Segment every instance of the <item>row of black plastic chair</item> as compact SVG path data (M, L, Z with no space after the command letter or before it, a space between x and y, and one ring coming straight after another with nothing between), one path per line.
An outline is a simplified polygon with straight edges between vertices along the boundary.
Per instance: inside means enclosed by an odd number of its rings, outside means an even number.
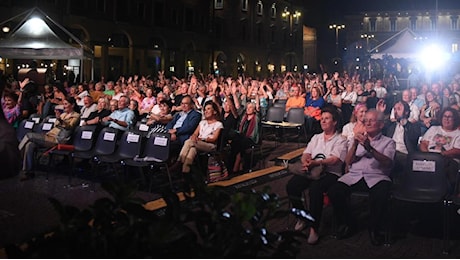
M73 147L73 151L68 151L54 150L49 153L50 157L49 161L51 166L53 156L58 155L65 156L70 159L71 170L69 173L69 185L71 185L72 176L75 170L75 159L89 160L93 171L97 176L99 167L103 164L111 165L116 172L116 165L124 166L126 174L126 166L130 166L139 168L146 167L153 169L154 166L160 165L167 166L167 161L169 157L169 152L170 134L153 133L147 140L142 134L135 130L123 131L108 127L104 128L96 135L96 126L80 126L75 130L72 141ZM171 187L172 183L168 169L166 169Z
M262 122L262 129L266 128L270 129L274 129L276 131L282 130L282 136L286 135L285 134L285 130L290 129L296 129L297 131L298 144L301 144L300 140L302 129L306 141L307 137L307 131L305 123L305 117L303 108L291 108L286 114L284 107L278 106L273 106L268 109L267 113L266 120ZM275 142L278 139L275 131Z
M29 132L46 132L50 130L53 126L54 122L56 121L56 117L54 116L49 116L42 120L38 115L38 117L33 115L32 114L29 118L21 120L16 131L16 136L18 141L21 141L24 136Z

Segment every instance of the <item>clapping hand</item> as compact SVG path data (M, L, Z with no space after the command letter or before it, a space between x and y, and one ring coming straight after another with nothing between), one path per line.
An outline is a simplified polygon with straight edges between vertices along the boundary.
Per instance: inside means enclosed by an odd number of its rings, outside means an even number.
M376 110L381 111L379 112L384 112L386 109L386 105L383 99L381 99L377 102L376 106Z

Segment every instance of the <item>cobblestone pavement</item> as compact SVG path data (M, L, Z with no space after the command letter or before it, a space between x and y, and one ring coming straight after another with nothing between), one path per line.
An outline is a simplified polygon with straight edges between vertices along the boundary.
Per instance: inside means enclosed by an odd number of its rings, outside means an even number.
M378 247L372 246L368 238L366 226L368 214L366 198L352 198L354 213L358 220L358 224L354 235L348 239L338 240L332 238L332 210L331 206L325 207L320 232L320 242L314 246L308 245L305 240L298 255L299 258L460 258L460 216L452 210L451 217L452 221L451 230L450 255L442 255L442 212L440 206L427 206L423 205L415 206L394 204L392 238L392 243L389 247L384 246ZM19 176L5 180L0 180L0 248L12 243L20 243L38 234L48 231L58 223L58 216L47 199L52 196L63 203L83 208L90 204L96 199L107 195L96 182L88 187L87 183L92 184L87 178L75 177L72 181L73 187L67 187L68 179L64 173L50 173L47 181L45 172L39 172L34 179L23 182L19 182ZM267 167L274 164L272 159L299 147L296 143L285 143L279 144L275 147L274 142L265 142L270 153L259 167ZM270 185L271 191L286 199L285 185L291 176L286 175L261 184L253 188L258 189ZM270 228L277 230L284 230L293 227L294 217L273 222ZM160 195L142 191L137 195L147 201L156 199ZM407 222L398 223L400 218L400 214L409 215Z

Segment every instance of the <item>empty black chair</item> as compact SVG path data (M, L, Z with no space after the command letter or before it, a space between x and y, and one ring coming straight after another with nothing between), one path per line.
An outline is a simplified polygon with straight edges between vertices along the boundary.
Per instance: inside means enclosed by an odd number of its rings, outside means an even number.
M95 154L94 160L98 165L103 164L108 164L114 166L120 163L124 159L134 158L135 156L140 154L142 142L142 135L137 131L124 131L119 139L118 144L116 151L112 154L105 155L99 154ZM116 171L116 167L114 167L115 172Z
M118 138L118 133L119 135L120 130L114 128L108 127L104 127L99 133L95 144L91 150L87 151L76 151L72 153L72 162L77 158L84 161L88 159L91 164L91 169L95 176L91 177L95 178L99 172L95 171L94 172L97 161L97 156L112 155L115 151ZM74 166L72 169L75 170Z
M123 159L120 163L126 167L130 166L138 168L142 177L144 176L143 168L148 167L152 172L157 165L161 168L165 168L171 189L173 189L172 181L167 163L169 158L170 142L170 133L152 133L146 141L141 155L135 157L130 159ZM151 176L149 189L150 191L152 186L153 180L153 176Z
M283 108L281 107L269 107L267 112L266 119L266 120L261 122L262 126L260 135L262 139L264 136L263 130L265 129L269 129L273 130L275 139L275 145L276 147L276 142L278 139L278 135L277 130L278 132L280 128L283 121L285 112Z
M47 175L46 177L48 180L48 175L50 171L53 161L53 157L57 155L67 157L70 161L70 166L71 164L69 175L68 186L70 186L71 182L74 165L73 157L72 154L76 152L83 153L90 151L93 147L94 141L97 137L95 133L97 126L95 125L87 125L83 126L79 126L76 128L72 138L69 143L73 145L73 150L60 150L54 149L48 153L50 157L49 159Z
M297 129L298 133L297 132L298 141L299 146L300 144L301 131L303 130L304 136L306 140L307 138L307 132L305 122L304 109L302 108L292 108L288 110L286 121L288 124L281 125L283 129L290 129L292 128Z
M435 204L436 203L443 204L443 215L444 223L443 230L447 224L446 218L447 216L447 206L446 199L449 192L449 184L445 167L445 158L440 153L422 152L416 152L408 155L407 163L408 165L406 172L402 175L402 181L401 185L396 186L393 192L392 199L397 200L414 203L426 204L429 203ZM444 251L446 247L444 244Z
M279 107L283 108L284 111L286 106L287 100L288 99L277 99L279 100L275 100L274 104L273 102L273 107Z
M460 168L457 173L457 177L455 182L455 186L453 192L449 195L445 201L445 203L447 207L447 215L445 220L446 222L444 226L444 248L443 252L444 254L448 254L450 250L450 239L451 229L450 225L451 221L451 216L453 215L458 218L460 218L457 214L460 214ZM456 206L453 208L457 211L455 212L451 212L452 206Z

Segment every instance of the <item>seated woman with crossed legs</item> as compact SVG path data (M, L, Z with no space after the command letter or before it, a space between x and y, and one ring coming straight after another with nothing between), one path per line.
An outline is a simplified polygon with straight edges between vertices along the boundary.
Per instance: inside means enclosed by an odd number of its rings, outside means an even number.
M209 152L215 150L217 147L217 142L223 125L220 119L219 109L216 103L211 101L207 101L204 106L204 119L200 121L198 126L188 140L186 140L179 154L178 162L182 164L182 172L185 183L184 188L186 192L190 192L191 177L190 172L190 168L198 152Z

